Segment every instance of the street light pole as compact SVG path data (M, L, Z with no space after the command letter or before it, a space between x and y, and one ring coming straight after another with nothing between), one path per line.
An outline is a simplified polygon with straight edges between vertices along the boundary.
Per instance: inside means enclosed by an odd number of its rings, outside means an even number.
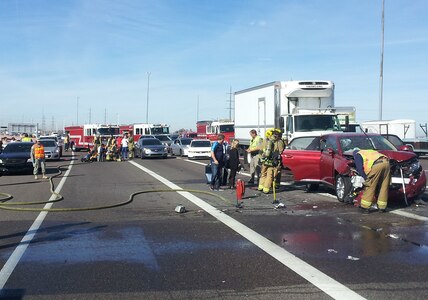
M147 72L147 95L146 112L146 123L148 123L149 107L149 92L150 82L150 78L151 72Z
M382 120L382 112L383 92L383 68L384 48L384 6L385 0L382 0L382 18L381 25L382 23L381 34L381 55L380 74L380 82L379 101L379 120Z

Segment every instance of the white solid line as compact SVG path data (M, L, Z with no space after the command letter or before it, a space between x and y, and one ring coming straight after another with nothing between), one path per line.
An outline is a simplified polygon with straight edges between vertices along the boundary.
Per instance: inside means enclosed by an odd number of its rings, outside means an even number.
M4 287L7 281L17 265L40 227L46 216L48 212L42 211L37 217L23 238L20 243L15 249L3 267L0 272L0 293ZM71 170L72 166L74 162L74 154L68 169L55 190L55 193L60 193L61 190ZM43 208L48 210L53 204L53 202L45 204ZM49 200L54 200L56 197L53 193Z
M188 192L176 192L184 197L207 212L215 218L248 240L271 256L330 296L335 299L366 299L350 289L312 266L297 257L269 240L253 230L237 221L223 212L217 209L199 198ZM130 160L129 163L142 170L172 189L181 189L180 187L171 182L152 171Z
M388 212L390 213L398 215L405 217L414 219L422 221L428 221L428 217L422 216L412 213L405 211L401 209L397 209L399 210L395 210Z

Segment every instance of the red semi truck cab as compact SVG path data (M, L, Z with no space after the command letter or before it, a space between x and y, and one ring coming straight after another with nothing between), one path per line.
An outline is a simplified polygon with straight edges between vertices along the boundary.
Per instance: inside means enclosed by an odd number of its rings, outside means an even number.
M206 139L213 141L217 141L218 134L224 134L226 142L230 143L233 138L235 134L234 129L234 122L226 120L227 121L198 121L196 126L197 128L197 138Z

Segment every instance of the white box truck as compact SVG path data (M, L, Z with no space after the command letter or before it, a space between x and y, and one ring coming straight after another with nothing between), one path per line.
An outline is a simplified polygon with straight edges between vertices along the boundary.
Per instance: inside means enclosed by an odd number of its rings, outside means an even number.
M303 136L320 135L327 132L334 131L341 131L340 123L334 108L334 84L332 81L310 80L312 81L277 81L258 86L235 92L234 96L235 106L235 138L239 139L241 145L245 148L249 146L250 137L249 132L252 129L256 129L263 138L267 129L275 127L281 129L283 133L283 138L290 140L298 136Z

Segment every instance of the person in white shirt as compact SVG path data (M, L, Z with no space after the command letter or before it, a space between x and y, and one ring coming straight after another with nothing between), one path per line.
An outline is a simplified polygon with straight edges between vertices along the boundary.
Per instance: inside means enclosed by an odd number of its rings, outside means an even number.
M128 138L128 134L125 134L121 142L122 156L122 160L127 160L128 158L128 145L129 141Z

